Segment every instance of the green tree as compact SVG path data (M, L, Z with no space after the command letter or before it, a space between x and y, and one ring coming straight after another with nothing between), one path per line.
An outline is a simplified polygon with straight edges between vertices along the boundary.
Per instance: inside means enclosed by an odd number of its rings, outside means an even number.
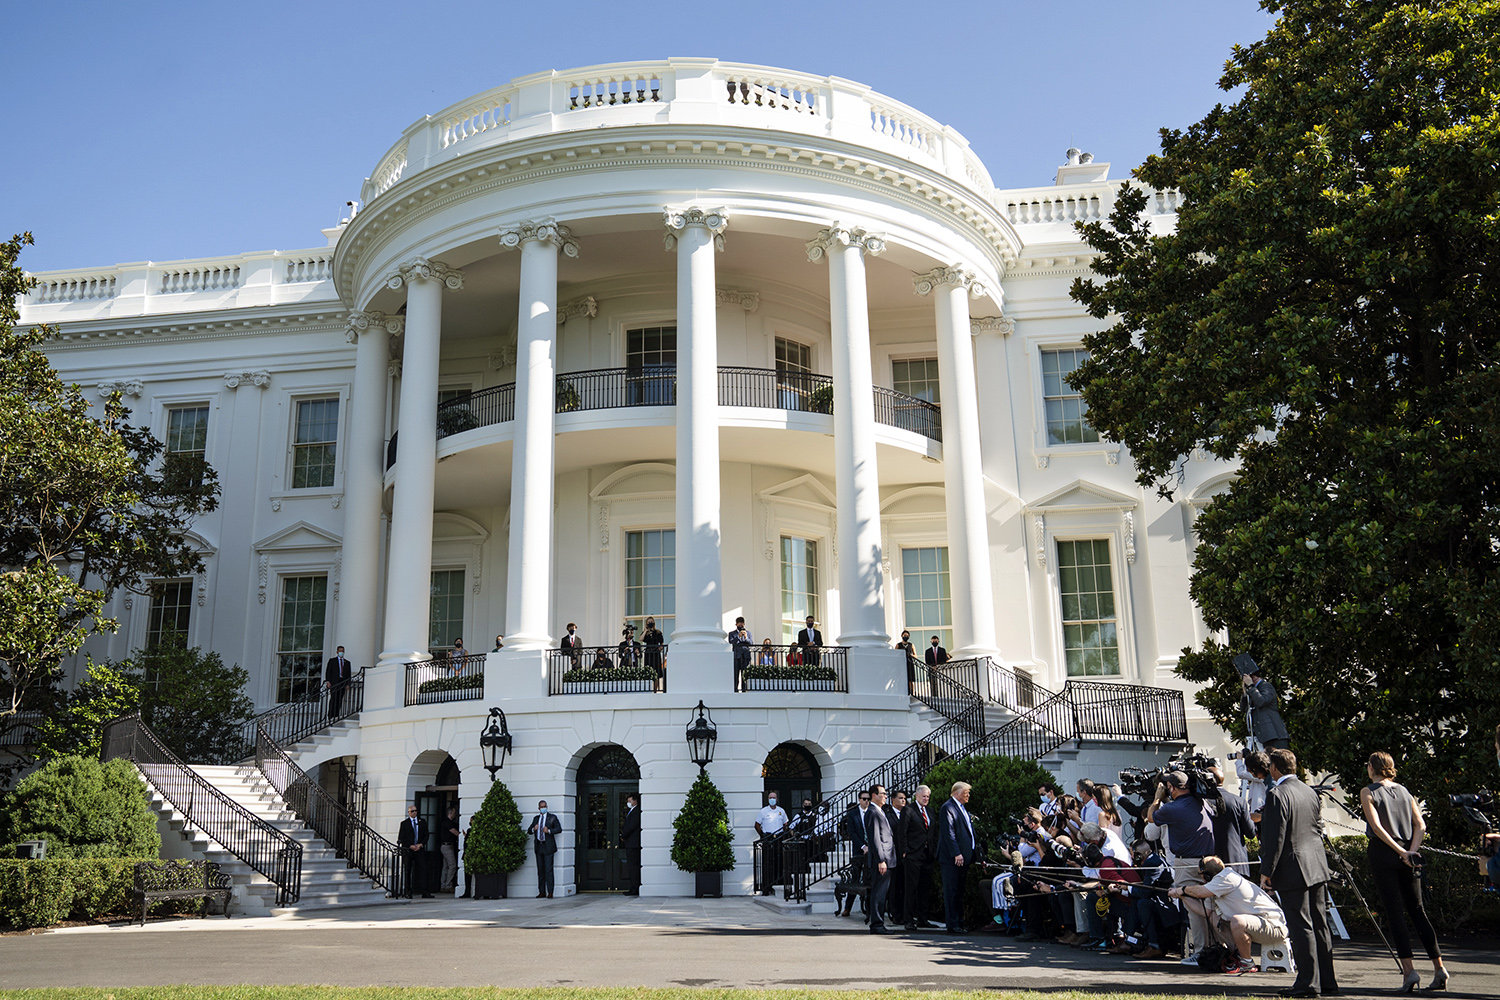
M155 812L150 809L146 788L135 765L121 759L103 763L92 757L71 756L58 758L20 781L4 806L3 816L4 840L12 842L31 839L46 839L49 858L129 857L156 858L161 845Z
M107 723L140 707L141 695L139 676L108 661L99 664L89 658L86 678L72 690L58 707L44 718L36 728L36 737L30 749L35 760L44 763L60 757L75 755L98 758L102 750L102 730Z
M523 828L521 815L512 795L504 782L496 780L491 785L479 810L472 818L470 830L464 844L464 862L466 870L471 874L498 875L514 872L524 865L527 838Z
M735 863L731 846L732 838L725 799L706 773L701 773L688 792L682 809L674 821L674 834L670 857L677 868L685 872L719 872L733 870Z
M113 629L115 623L97 616L110 595L119 588L143 588L150 578L187 576L202 569L202 559L184 534L195 516L215 509L219 490L216 473L199 459L162 459L163 444L143 428L133 426L118 393L109 396L94 415L78 386L63 384L39 347L56 331L45 326L18 331L18 299L37 284L17 264L22 247L33 243L29 232L0 244L0 511L0 566L12 570L0 584L0 719L25 709L50 710L60 697L59 660L77 650L89 635Z
M1397 756L1405 779L1430 803L1493 772L1488 733L1500 718L1500 395L1497 254L1500 238L1500 3L1493 1L1263 0L1280 19L1264 40L1234 49L1220 86L1241 95L1184 131L1162 131L1162 150L1134 172L1140 182L1184 196L1173 233L1153 233L1140 189L1123 190L1107 224L1082 225L1102 280L1077 281L1072 294L1111 328L1084 339L1092 358L1073 375L1095 428L1129 447L1143 483L1170 497L1183 479L1183 456L1198 448L1238 463L1237 479L1202 512L1191 592L1211 630L1227 629L1235 652L1251 651L1283 693L1285 715L1300 762L1359 786L1367 753L1384 748ZM1181 658L1181 675L1208 685L1198 697L1221 724L1243 733L1230 651L1212 641Z

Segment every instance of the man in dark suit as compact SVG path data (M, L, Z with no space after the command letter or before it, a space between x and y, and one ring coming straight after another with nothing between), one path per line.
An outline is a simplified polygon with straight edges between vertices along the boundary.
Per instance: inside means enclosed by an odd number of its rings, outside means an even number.
M1235 666L1242 670L1241 676L1243 691L1241 707L1246 712L1248 729L1263 749L1289 749L1289 733L1278 710L1279 700L1276 690L1261 674L1259 668L1247 654L1235 658Z
M346 686L351 676L351 664L345 656L345 648L341 645L337 647L335 656L327 661L325 673L325 686L329 691L328 711L327 716L329 720L336 720L340 717L342 702Z
M898 830L898 841L902 850L900 864L903 874L903 923L908 931L916 930L919 926L931 926L925 918L928 889L937 840L932 816L927 807L930 799L930 788L922 784L914 792L911 803L907 805L900 818Z
M884 912L892 878L899 864L895 830L895 813L888 805L885 788L877 784L870 788L871 807L865 811L864 827L869 868L870 892L869 908L871 933L883 934L888 932L884 924Z
M561 641L561 647L570 656L572 668L577 668L581 666L582 641L578 635L576 623L570 622L567 625L567 632Z
M627 887L623 895L639 896L641 860L641 823L638 795L629 794L626 801L626 811L621 820L620 827L620 845L626 852L626 873Z
M971 819L966 807L971 794L971 786L965 782L958 782L953 785L950 799L944 803L939 817L937 855L941 868L944 897L945 921L949 934L963 933L963 894L965 873L975 860L975 837Z
M930 667L941 666L949 661L948 651L941 645L939 636L933 635L931 639L930 645L925 652L925 662Z
M532 842L537 865L539 891L536 898L553 898L554 888L555 857L558 849L557 839L562 832L561 822L556 815L548 812L546 800L538 802L538 811L525 832Z
M429 833L427 824L419 818L417 807L413 805L408 807L408 818L401 825L398 835L398 846L402 851L403 883L403 896L411 899L418 856L425 850ZM421 898L434 898L433 893L423 892Z
M815 626L815 618L809 614L805 621L805 628L799 631L797 635L797 643L802 655L804 664L816 666L820 663L820 654L823 638L820 631Z
M1327 883L1330 878L1322 836L1323 829L1318 795L1296 777L1296 757L1289 749L1274 749L1269 752L1271 785L1261 820L1261 886L1276 891L1286 916L1297 975L1291 988L1280 992L1284 996L1300 998L1335 995L1339 993L1332 961L1332 941L1327 912Z
M843 821L843 836L851 842L851 858L854 863L853 878L868 881L867 876L868 865L866 859L868 851L864 815L870 807L871 797L867 791L859 793L857 805L850 804ZM851 892L845 899L842 915L847 916L851 915L856 895Z

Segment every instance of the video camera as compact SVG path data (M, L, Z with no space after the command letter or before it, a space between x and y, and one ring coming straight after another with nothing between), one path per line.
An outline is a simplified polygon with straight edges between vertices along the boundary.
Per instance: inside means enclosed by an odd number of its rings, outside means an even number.
M1118 773L1122 792L1126 794L1138 794L1147 799L1154 797L1158 788L1172 771L1182 771L1189 776L1189 791L1198 799L1218 799L1219 793L1218 781L1212 770L1219 765L1216 758L1197 752L1194 744L1189 744L1170 759L1165 766L1151 769L1125 768Z
M1496 803L1496 795L1492 791L1483 790L1475 793L1467 793L1448 795L1450 805L1461 810L1469 824L1481 834L1488 834L1494 831L1494 823L1481 809L1491 807ZM1483 849L1489 853L1493 853L1495 849L1495 842L1486 838Z

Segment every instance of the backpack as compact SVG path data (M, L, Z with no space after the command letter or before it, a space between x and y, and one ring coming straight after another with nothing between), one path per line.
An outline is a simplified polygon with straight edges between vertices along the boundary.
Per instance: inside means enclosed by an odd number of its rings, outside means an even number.
M1210 942L1197 954L1197 964L1201 971L1216 974L1221 974L1238 966L1240 959L1237 951L1234 947L1217 942Z

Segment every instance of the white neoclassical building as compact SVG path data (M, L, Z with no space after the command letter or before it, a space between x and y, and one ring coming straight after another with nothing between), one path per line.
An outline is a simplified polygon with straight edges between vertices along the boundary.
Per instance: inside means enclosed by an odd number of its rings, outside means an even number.
M1036 702L1018 683L1182 687L1171 668L1206 632L1187 595L1195 509L1228 480L1229 467L1192 455L1176 503L1139 488L1129 455L1095 433L1066 377L1096 324L1067 294L1090 259L1073 223L1107 216L1121 182L1076 150L1049 185L1002 191L956 130L852 81L705 59L674 59L526 75L412 123L371 170L355 213L317 248L48 272L23 305L23 322L58 325L46 351L63 376L101 397L116 389L171 450L203 454L222 477L222 506L192 529L207 571L114 600L122 629L88 651L120 658L171 627L250 671L253 699L265 710L315 692L338 644L365 673L360 714L294 752L307 769L340 759L368 783L370 823L392 835L411 800L430 815L455 796L467 815L487 788L477 737L491 705L505 711L514 745L501 773L526 811L544 797L565 822L557 891L617 887L616 806L628 788L643 793L645 893L691 892L668 858L672 820L695 773L682 732L701 700L719 728L713 776L730 802L741 864L731 884L750 885L750 825L766 790L829 795L949 721L892 644L906 628L920 651L937 635L997 725ZM1133 751L1127 742L1074 741L1046 758L1067 777L1112 769ZM621 627L653 617L667 651L620 657ZM725 640L739 616L756 643L747 668ZM824 649L791 653L807 615L816 619ZM577 659L557 651L571 621L583 643ZM1200 744L1221 736L1187 701ZM1174 195L1158 193L1151 210L1170 227Z

